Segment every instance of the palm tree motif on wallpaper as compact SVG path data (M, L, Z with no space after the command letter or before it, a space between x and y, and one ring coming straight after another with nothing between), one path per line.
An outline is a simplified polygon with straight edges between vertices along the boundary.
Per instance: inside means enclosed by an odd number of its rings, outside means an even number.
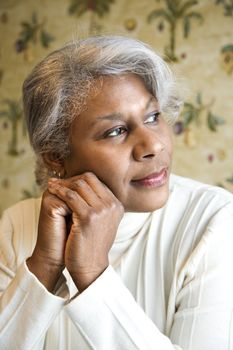
M184 102L183 110L181 112L179 120L173 125L173 130L176 135L184 134L184 142L187 146L191 147L195 147L196 145L195 129L191 126L195 125L199 127L204 118L208 128L211 132L217 132L219 127L225 123L224 119L220 116L216 115L212 110L213 105L215 101L212 99L208 104L203 102L203 98L201 92L197 92L196 98L194 102Z
M215 2L218 6L219 4L223 6L224 11L224 15L227 16L233 16L233 0L216 0Z
M229 74L231 74L233 71L233 44L229 44L224 46L223 46L221 50L220 62L223 69Z
M191 20L196 19L203 23L203 18L201 14L195 11L190 10L192 7L198 4L198 1L168 0L164 0L164 8L157 9L151 12L148 16L148 23L160 17L160 31L163 27L165 21L169 26L169 34L170 36L169 45L165 47L165 52L166 58L174 62L178 62L178 58L176 54L176 38L178 22L181 21L183 22L183 35L186 39L189 35L191 27Z
M44 48L49 48L50 44L54 39L54 37L47 32L44 27L45 27L46 20L40 21L39 22L38 16L36 12L35 11L32 15L30 20L21 22L21 30L17 39L15 42L15 49L17 53L19 53L23 52L24 54L24 58L27 62L32 60L32 55L30 49L30 44L35 44L39 41Z
M6 122L10 122L11 126L11 138L8 147L8 154L12 156L16 156L20 154L19 150L18 149L18 131L21 119L22 119L23 115L22 107L20 103L14 100L8 99L7 99L2 102L7 106L5 110L0 111L0 118L5 118ZM23 123L22 126L22 131L24 135L26 134L26 130L25 123Z
M90 13L89 34L96 34L100 32L101 30L101 26L96 19L97 17L101 18L106 14L109 12L111 4L112 4L116 1L114 0L71 0L71 3L68 9L69 14L71 15L75 15L78 17L82 16L83 14L88 12Z

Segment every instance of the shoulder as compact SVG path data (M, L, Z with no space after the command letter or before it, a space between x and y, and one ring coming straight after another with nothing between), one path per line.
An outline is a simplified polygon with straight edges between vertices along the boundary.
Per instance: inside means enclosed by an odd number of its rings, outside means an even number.
M233 195L224 189L219 187L206 184L190 179L174 175L172 174L170 184L170 195L165 210L173 217L179 228L184 230L188 228L189 234L199 231L200 233L208 226L212 223L222 222L222 226L225 226L226 219L233 221Z
M9 252L13 249L14 253L19 261L15 262L19 265L25 257L29 256L35 244L37 236L37 230L39 214L40 210L41 198L32 198L17 203L4 211L1 219L0 228L0 250L4 248L5 251Z
M179 271L180 281L180 285L193 283L194 287L198 279L202 279L202 286L208 286L213 282L213 288L208 287L212 294L214 289L219 289L224 294L227 287L231 292L231 301L232 299L233 283L231 278L226 279L226 276L230 276L233 262L233 256L232 252L233 246L233 195L224 189L201 183L196 181L175 176L172 176L171 187L171 191L176 199L177 210L182 212L177 223L173 251L175 255L177 271ZM179 200L182 192L184 200L185 205L180 205Z
M41 197L37 198L32 198L24 200L21 201L13 205L4 211L2 216L2 220L3 220L7 217L10 221L14 222L18 222L26 219L28 220L37 218L39 214L41 202Z
M233 203L233 194L222 188L215 186L203 183L192 179L179 176L172 174L170 181L170 200L175 201L178 207L182 199L186 205L185 207L188 208L190 204L193 207L201 209L208 208L212 208L214 212L226 206L232 207Z
M161 209L161 214L162 226L165 231L166 238L170 243L170 252L173 257L173 261L178 261L182 266L191 256L197 258L196 262L209 246L216 247L221 246L220 241L228 242L232 250L233 226L233 195L226 190L190 179L172 175L170 181L170 195L165 207Z
M233 198L233 194L221 187L215 186L208 184L189 178L180 176L173 174L171 174L170 183L170 187L172 192L174 189L182 189L188 192L197 192L195 193L207 192L210 194L217 194L224 197L228 198L232 200Z

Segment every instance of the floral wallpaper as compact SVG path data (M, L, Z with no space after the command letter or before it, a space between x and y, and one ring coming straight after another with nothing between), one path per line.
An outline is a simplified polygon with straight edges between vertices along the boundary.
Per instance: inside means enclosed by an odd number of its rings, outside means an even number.
M180 116L173 128L174 146L173 172L223 187L233 192L233 40L233 0L202 0L197 1L179 0L20 0L0 0L0 147L0 213L7 207L21 199L40 194L34 180L34 158L27 138L23 116L21 96L22 82L35 64L51 51L70 40L98 33L127 35L147 42L169 62L176 73L184 94L184 106Z

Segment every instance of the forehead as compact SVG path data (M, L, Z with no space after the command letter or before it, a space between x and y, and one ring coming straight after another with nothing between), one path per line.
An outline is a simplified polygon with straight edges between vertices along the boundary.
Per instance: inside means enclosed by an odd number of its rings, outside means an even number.
M78 133L89 131L93 127L118 120L125 120L131 117L141 117L144 112L148 109L151 104L155 108L159 107L155 98L150 92L149 92L141 78L133 74L125 74L127 75L115 76L109 76L98 78L94 86L85 103L85 108L75 119L72 125L72 129L76 132L78 129Z
M150 92L147 88L142 78L137 75L133 74L125 74L118 76L107 76L99 78L96 81L93 88L86 101L86 109L99 108L109 109L116 108L120 111L123 108L130 105L144 108L147 102L149 97L153 98L152 94ZM155 102L157 100L154 97Z

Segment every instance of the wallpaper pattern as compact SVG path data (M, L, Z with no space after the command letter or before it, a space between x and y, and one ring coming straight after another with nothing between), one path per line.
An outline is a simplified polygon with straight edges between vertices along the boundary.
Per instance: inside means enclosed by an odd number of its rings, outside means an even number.
M169 62L176 73L180 84L183 88L185 99L184 107L180 116L173 128L175 150L174 155L173 172L202 181L221 186L233 192L233 114L232 110L233 100L233 0L204 0L200 1L170 0L6 0L0 0L0 147L0 211L22 198L39 195L39 191L34 180L34 158L27 138L23 117L21 95L22 82L35 64L52 50L73 39L98 33L127 35L147 42Z

